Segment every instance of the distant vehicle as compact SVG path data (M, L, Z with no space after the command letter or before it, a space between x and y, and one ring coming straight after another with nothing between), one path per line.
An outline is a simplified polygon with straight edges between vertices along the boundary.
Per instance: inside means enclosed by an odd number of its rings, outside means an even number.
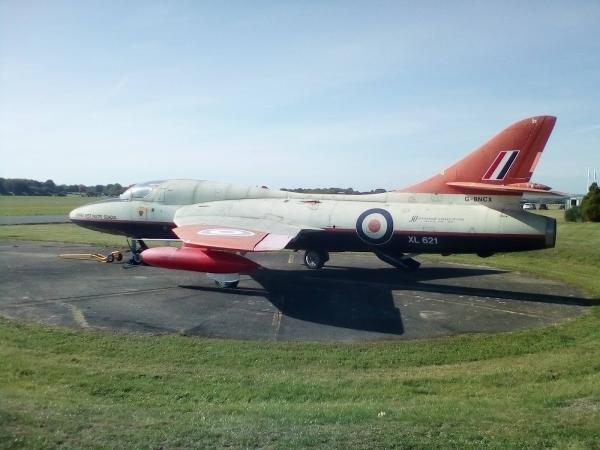
M304 262L310 269L319 269L329 260L329 252L357 251L373 253L382 260L400 269L415 270L421 264L412 257L421 253L474 253L484 258L498 252L514 252L555 247L556 223L553 218L527 213L519 206L523 193L553 195L548 186L529 182L556 121L553 116L537 116L513 124L455 164L424 181L403 189L377 194L364 195L304 194L196 180L170 180L133 186L118 199L104 201L77 208L69 214L73 222L84 227L130 237L130 248L133 262L168 268L206 272L222 287L236 287L241 273L249 273L260 266L243 255L248 253L283 250L305 250ZM183 247L146 247L144 239L179 239Z
M535 210L536 208L534 204L532 203L524 203L523 205L523 209L526 210Z

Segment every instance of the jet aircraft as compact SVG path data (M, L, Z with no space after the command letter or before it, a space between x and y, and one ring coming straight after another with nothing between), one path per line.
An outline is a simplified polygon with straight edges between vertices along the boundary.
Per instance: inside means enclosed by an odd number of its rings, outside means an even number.
M320 269L329 260L329 252L372 252L382 260L400 269L415 270L421 265L412 257L422 253L454 254L471 253L484 257L500 252L524 251L554 247L556 237L556 223L554 219L523 211L519 201L524 193L553 194L549 187L530 181L557 118L551 116L538 116L522 120L508 127L466 157L428 179L403 189L370 195L344 195L302 194L259 187L248 187L225 183L191 180L167 180L134 185L118 198L90 204L73 210L69 217L75 224L103 232L127 236L132 256L131 262L173 269L207 272L221 287L237 287L240 273L248 273L259 268L258 264L244 256L248 253L284 250L304 250L304 262L310 269ZM146 240L181 240L182 247L163 246L148 248Z

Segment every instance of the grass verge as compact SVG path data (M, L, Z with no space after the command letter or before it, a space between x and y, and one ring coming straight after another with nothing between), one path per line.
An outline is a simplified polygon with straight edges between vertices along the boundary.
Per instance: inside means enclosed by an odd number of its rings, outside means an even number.
M0 196L0 215L5 216L20 216L43 215L66 215L73 209L83 205L94 201L94 198L84 197L73 195L63 197L53 196Z
M0 321L0 357L5 363L0 370L0 447L110 447L157 448L222 447L449 448L549 448L594 448L600 441L600 338L598 309L590 315L558 328L491 336L477 335L416 342L344 345L243 342L174 336L145 337L73 331Z
M72 243L89 244L94 245L123 247L126 243L126 237L120 236L105 234L83 228L70 223L62 224L43 224L21 225L8 225L0 226L0 239L9 239Z

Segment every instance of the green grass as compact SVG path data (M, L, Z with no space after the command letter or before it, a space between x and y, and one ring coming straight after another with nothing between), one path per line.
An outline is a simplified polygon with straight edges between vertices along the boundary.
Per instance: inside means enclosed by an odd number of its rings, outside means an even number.
M338 344L252 342L167 335L150 337L89 331L78 331L0 320L0 448L217 448L221 447L300 448L600 448L600 307L594 306L589 314L556 326L512 333L467 335L421 341ZM560 223L557 249L489 258L454 257L453 261L480 262L571 280L598 297L600 225ZM52 225L64 239L77 239L70 225ZM30 240L36 230L28 226L21 236Z
M232 447L441 448L538 448L547 447L594 448L600 441L600 333L597 326L600 317L597 310L591 315L558 328L492 336L468 336L416 342L345 345L241 342L176 336L145 337L71 331L0 321L0 359L6 362L0 370L0 447L177 447Z
M68 214L71 210L80 206L98 200L93 198L72 195L63 197L53 196L0 196L0 216L20 216L43 215L57 215Z
M105 234L89 230L70 223L63 224L49 224L17 225L10 225L0 226L0 239L11 239L74 243L89 244L104 246L115 246L120 247L126 245L126 238L121 236Z

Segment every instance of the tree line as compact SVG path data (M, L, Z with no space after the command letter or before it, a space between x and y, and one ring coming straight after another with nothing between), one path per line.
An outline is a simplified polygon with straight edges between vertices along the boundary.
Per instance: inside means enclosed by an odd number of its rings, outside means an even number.
M115 197L124 192L127 187L118 183L105 185L99 185L89 186L81 184L62 184L58 185L51 179L41 182L36 180L26 179L10 179L0 178L0 195L35 196L65 196L69 194L73 194L92 197L103 196ZM333 194L360 195L386 192L386 189L377 189L363 192L348 188L328 187L330 188L282 188L281 190L300 193Z
M332 187L328 188L293 188L295 189L287 188L281 188L281 190L291 192L310 194L334 194L357 195L363 195L370 194L383 193L388 192L384 189L377 189L363 192L354 190L353 188L343 188Z
M81 184L76 184L70 185L64 184L56 185L53 180L47 180L43 182L27 179L10 179L0 178L0 195L37 196L65 196L69 194L74 194L93 197L100 196L110 196L112 197L120 195L126 188L118 183L105 185L88 186Z

